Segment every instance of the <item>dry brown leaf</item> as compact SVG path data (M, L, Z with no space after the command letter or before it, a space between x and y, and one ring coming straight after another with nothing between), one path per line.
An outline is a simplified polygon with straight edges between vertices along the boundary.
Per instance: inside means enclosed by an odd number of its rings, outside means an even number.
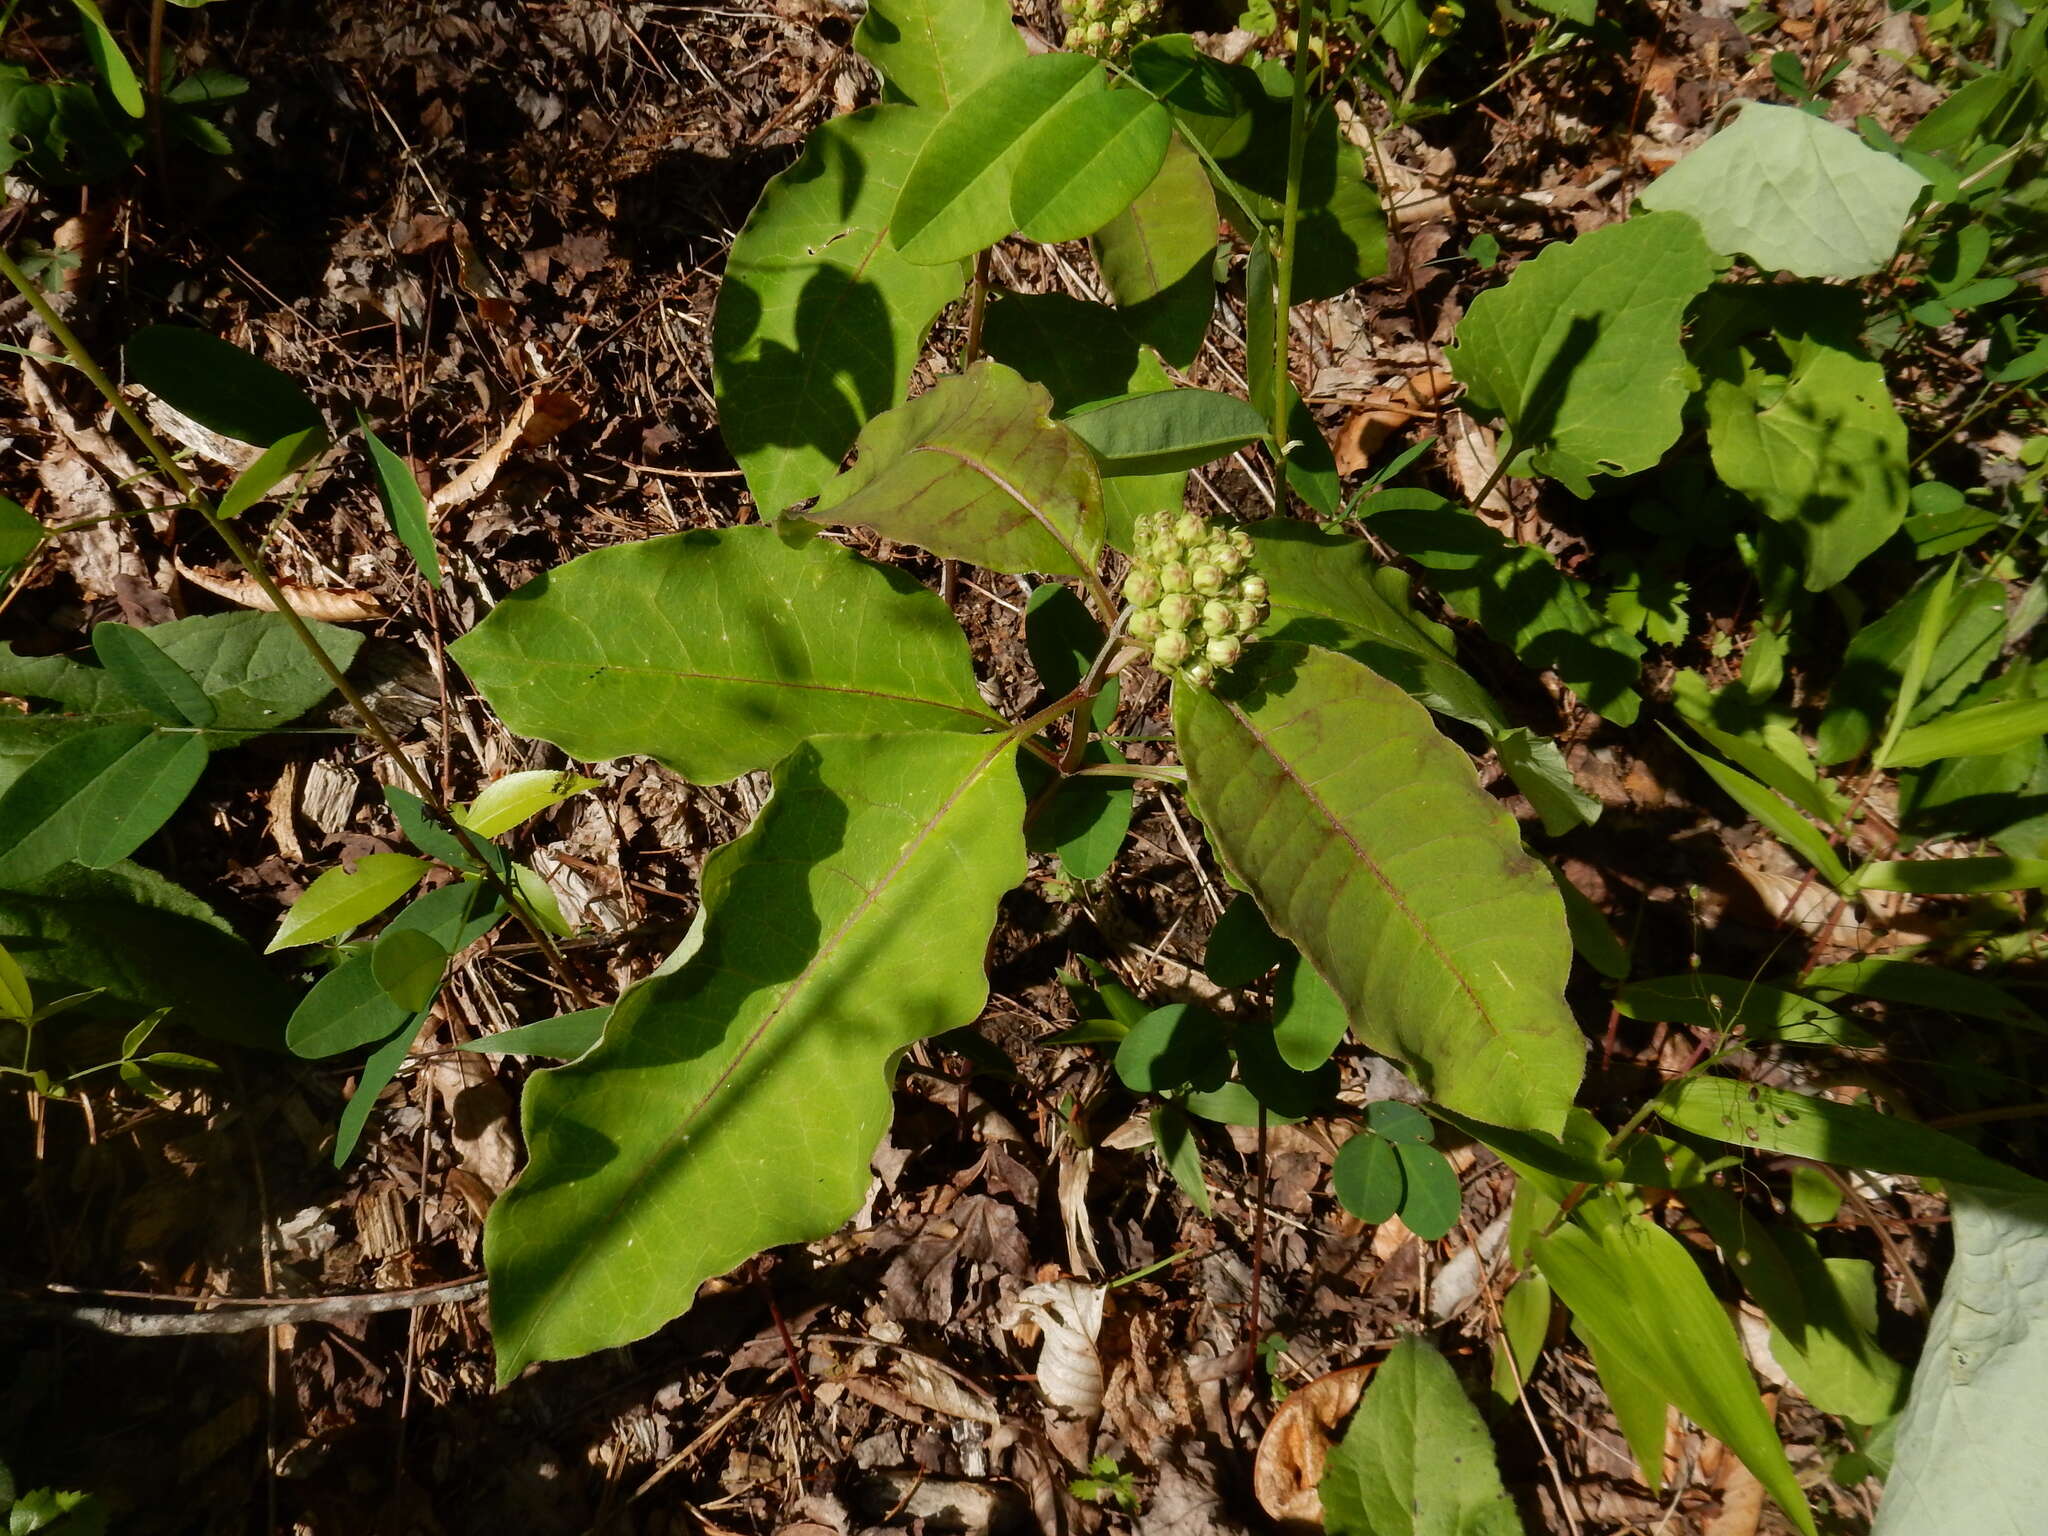
M1006 1313L1005 1326L1013 1331L1023 1322L1034 1323L1043 1335L1036 1378L1042 1395L1067 1418L1090 1419L1101 1413L1104 1397L1104 1374L1096 1343L1102 1327L1107 1289L1075 1280L1054 1280L1034 1285L1019 1293Z
M1463 411L1451 411L1446 418L1446 432L1451 452L1454 474L1468 503L1474 500L1493 478L1498 467L1494 433L1478 424ZM1496 519L1512 519L1513 510L1504 485L1496 483L1483 504L1475 510Z
M514 1128L512 1101L496 1077L489 1062L475 1053L456 1052L434 1058L423 1072L448 1115L452 1138L462 1167L476 1176L494 1195L504 1193L519 1166L519 1150Z
M539 447L581 419L584 407L572 397L552 391L540 391L524 400L513 420L465 472L443 485L429 499L430 509L437 513L468 503L484 493L495 480L508 456L517 446Z
M1329 1452L1368 1384L1376 1362L1332 1371L1290 1392L1275 1414L1259 1443L1254 1466L1254 1492L1262 1508L1275 1520L1322 1523L1323 1512L1318 1491Z
M1362 473L1390 435L1415 420L1432 415L1435 404L1458 387L1454 378L1445 370L1431 368L1360 403L1339 430L1332 448L1339 474Z
M281 581L277 584L290 608L303 618L320 622L341 623L365 622L386 618L388 613L371 593L349 588L312 589ZM207 592L244 607L273 612L275 605L253 579L246 577L225 577L195 570L180 560L174 562L179 575Z

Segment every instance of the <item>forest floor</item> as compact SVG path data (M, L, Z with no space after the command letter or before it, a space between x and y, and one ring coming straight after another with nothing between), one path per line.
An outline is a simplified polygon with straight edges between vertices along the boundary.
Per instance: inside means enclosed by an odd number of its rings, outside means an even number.
M1200 953L1226 891L1195 849L1185 806L1149 787L1114 875L1076 891L1043 868L1005 903L980 1049L913 1052L867 1206L845 1232L715 1282L686 1318L632 1348L534 1369L498 1392L480 1296L379 1313L347 1301L322 1318L230 1333L131 1338L0 1317L0 1452L44 1481L100 1492L122 1533L575 1533L1130 1530L1168 1536L1274 1529L1263 1509L1316 1451L1306 1385L1422 1328L1474 1379L1485 1378L1504 1285L1505 1169L1463 1148L1464 1220L1441 1244L1346 1217L1328 1188L1334 1141L1319 1124L1217 1134L1205 1150L1216 1210L1206 1218L1117 1132L1135 1111L1098 1048L1039 1044L1076 1017L1060 977L1089 955L1146 998L1201 997ZM819 121L874 99L873 72L849 47L857 14L827 0L249 3L170 13L181 57L248 77L225 160L187 154L117 190L40 199L23 228L82 253L66 302L77 325L110 347L137 325L178 319L232 339L299 378L335 422L362 410L434 488L471 475L438 523L446 589L430 593L386 532L359 456L326 467L266 539L273 567L361 629L380 713L451 794L560 757L506 735L443 654L504 593L588 549L755 516L716 423L708 342L725 253L756 198ZM163 1298L332 1297L465 1284L479 1275L482 1215L517 1170L520 1059L456 1053L456 1043L561 1010L528 948L507 938L470 957L344 1171L328 1156L353 1069L243 1053L218 1082L155 1103L111 1093L39 1111L1 1102L0 1280L152 1316ZM1936 98L1909 67L1917 21L1861 0L1786 0L1759 16L1721 0L1621 6L1627 49L1570 48L1515 72L1457 112L1382 134L1371 106L1355 121L1397 218L1390 275L1297 315L1297 372L1349 466L1442 433L1415 474L1469 492L1473 467L1428 382L1482 272L1458 257L1487 235L1507 259L1612 220L1736 98L1779 99L1768 59L1790 48L1816 72L1840 60L1829 112L1905 130ZM1723 827L1657 753L1537 691L1517 707L1552 734L1607 813L1568 871L1636 941L1680 968L1705 943L1731 972L1793 944L1846 954L1856 936L1786 930L1782 870L1730 883ZM222 755L193 801L143 855L262 946L288 902L335 862L399 847L372 753L340 729ZM523 834L579 932L570 954L594 990L644 977L690 923L700 862L759 808L760 782L704 789L634 759ZM1564 1338L1493 1427L1506 1478L1533 1532L1733 1535L1784 1529L1735 1460L1693 1432L1674 1432L1666 1492L1643 1486L1578 1345ZM0 635L28 653L77 649L90 622L221 611L228 560L197 520L160 515L70 533L0 612ZM92 453L92 403L63 379L0 401L0 492L64 518L120 509L122 469ZM1100 1419L1063 1420L1035 1392L1035 1333L1014 1298L1038 1280L1137 1276L1110 1292ZM1855 1234L1911 1324L1945 1258L1939 1205L1898 1198ZM1589 992L1590 1103L1632 1106L1690 1042L1616 1018ZM955 597L1001 691L1028 700L1016 581L966 572ZM1566 505L1512 500L1502 514L1570 566L1585 550ZM1831 1423L1788 1397L1779 1423L1799 1469L1842 1450ZM1238 464L1204 482L1211 505L1268 516L1266 481ZM1007 251L997 273L1026 289L1080 284L1070 265ZM1228 383L1242 362L1237 319L1225 314L1194 377ZM1130 1477L1131 1510L1069 1490L1100 1456ZM1346 1048L1348 1090L1382 1097L1387 1064ZM1864 1528L1875 1493L1827 1485L1841 1530ZM1020 24L1057 37L1058 16L1033 0ZM31 42L76 47L66 28L28 23ZM1739 595L1705 627L1737 633ZM870 548L936 580L922 556Z

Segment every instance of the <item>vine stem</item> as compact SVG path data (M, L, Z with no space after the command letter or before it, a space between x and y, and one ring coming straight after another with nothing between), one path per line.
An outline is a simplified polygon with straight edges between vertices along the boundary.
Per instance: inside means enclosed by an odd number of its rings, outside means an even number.
M1273 391L1271 406L1271 431L1276 463L1284 467L1287 451L1290 321L1293 275L1307 127L1307 101L1311 56L1308 35L1316 0L1302 0L1297 16L1295 56L1293 62L1289 149L1279 248L1275 265Z
M44 294L4 249L0 249L0 274L18 290L73 364L84 374L141 443L144 449L189 505L201 514L332 686L358 718L366 734L407 779L429 813L476 862L482 876L517 915L579 1009L592 1005L559 948L511 884L498 875L469 832L453 819L441 798L336 664L231 523L219 516L198 484L126 398Z
M961 365L963 370L973 364L981 355L983 331L992 252L991 248L985 248L977 254L970 292L966 334Z

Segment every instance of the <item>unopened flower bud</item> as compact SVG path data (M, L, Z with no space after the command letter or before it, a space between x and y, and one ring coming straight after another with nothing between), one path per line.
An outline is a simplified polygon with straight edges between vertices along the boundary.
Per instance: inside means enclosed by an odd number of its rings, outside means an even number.
M1199 687L1207 687L1214 675L1213 667L1205 660L1197 660L1186 665L1181 674L1189 684Z
M1232 544L1211 545L1209 560L1228 577L1236 577L1242 573L1246 564L1246 556Z
M1206 659L1213 665L1220 668L1228 667L1236 663L1241 655L1242 643L1235 635L1222 634L1209 638L1205 650Z
M1205 542L1207 533L1205 522L1199 515L1189 512L1183 512L1173 526L1173 535L1182 546L1192 548Z
M1195 621L1198 611L1198 600L1190 593L1170 593L1160 599L1156 609L1162 623L1170 630L1183 630Z
M1126 632L1133 639L1146 642L1156 639L1164 630L1159 613L1152 608L1141 608L1133 611L1128 621Z
M1212 596L1222 591L1226 580L1224 572L1213 564L1203 563L1194 566L1190 573L1190 585L1195 592Z
M1202 622L1204 629L1213 635L1228 633L1234 628L1236 616L1233 606L1219 599L1212 599L1202 606Z
M1168 630L1157 637L1153 644L1154 661L1164 667L1175 667L1187 660L1193 646L1189 637L1184 630Z
M1168 594L1185 592L1189 590L1191 582L1191 575L1186 565L1178 560L1169 562L1160 567L1159 576L1162 589Z
M1241 598L1233 607L1234 622L1228 627L1240 635L1248 635L1259 627L1265 616L1263 606ZM1225 632L1218 626L1208 626L1217 633Z
M1125 602L1140 608L1148 607L1156 603L1161 593L1158 571L1147 565L1134 565L1126 577L1122 589Z
M1265 578L1256 574L1251 574L1244 577L1239 585L1240 596L1249 601L1262 604L1268 600L1269 592Z

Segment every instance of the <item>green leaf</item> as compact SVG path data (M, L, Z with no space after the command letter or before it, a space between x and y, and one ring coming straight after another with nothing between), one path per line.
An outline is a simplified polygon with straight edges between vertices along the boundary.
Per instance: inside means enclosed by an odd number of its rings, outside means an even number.
M329 1057L386 1039L405 1024L410 1012L390 998L375 975L373 951L359 952L322 978L302 1000L287 1024L287 1043L293 1054L310 1059ZM503 907L485 886L461 882L425 894L409 904L384 927L380 939L396 931L416 930L431 937L444 952L457 956L492 929L503 915Z
M1115 1056L1115 1071L1125 1087L1136 1093L1181 1093L1189 1090L1214 1091L1229 1078L1231 1065L1222 1022L1215 1014L1187 1005L1173 1005L1152 1011L1136 1022L1121 1042Z
M1203 967L1210 981L1221 987L1239 988L1251 985L1294 953L1289 945L1274 934L1254 899L1246 893L1234 895L1208 938Z
M1591 1338L1585 1340L1596 1373L1643 1480L1653 1493L1662 1494L1665 1451L1669 1429L1668 1414L1669 1400L1656 1385L1627 1368Z
M1503 769L1535 809L1547 836L1557 837L1598 820L1603 807L1597 798L1579 787L1557 743L1525 728L1508 728L1492 737Z
M1403 1140L1391 1143L1404 1174L1405 1192L1400 1212L1403 1222L1424 1241L1438 1241L1447 1235L1458 1223L1463 1195L1457 1174L1443 1154L1434 1148Z
M1305 959L1298 956L1282 967L1274 982L1273 1035L1279 1054L1289 1067L1302 1072L1313 1071L1327 1062L1343 1038L1349 1021L1343 1003Z
M1374 1373L1344 1438L1330 1451L1319 1487L1326 1529L1333 1536L1521 1536L1524 1528L1500 1481L1488 1432L1453 1369L1429 1342L1413 1337L1402 1340Z
M97 991L85 1008L91 1015L127 1019L168 1007L175 1022L218 1040L277 1050L292 1001L289 990L204 902L149 869L124 861L99 871L68 864L41 877L0 887L0 935L28 978L46 998Z
M1209 328L1216 298L1211 266L1217 242L1217 211L1207 174L1195 153L1178 134L1173 136L1157 176L1130 204L1093 234L1093 247L1102 280L1133 331L1156 348L1174 367L1191 367Z
M1263 437L1266 423L1257 410L1236 396L1209 390L1179 388L1130 396L1080 411L1067 419L1066 426L1089 447L1106 476L1147 475L1199 467Z
M1699 1077L1677 1084L1661 1101L1659 1113L1674 1126L1736 1146L1787 1154L1846 1168L1950 1180L2023 1194L2041 1194L2048 1185L1980 1153L1954 1137L1915 1122L1853 1104L1716 1077Z
M456 810L455 816L464 828L480 838L494 838L518 826L551 807L602 784L600 780L564 770L539 769L512 773L492 782L467 807Z
M145 105L142 87L133 69L94 0L72 0L83 25L83 38L88 56L115 101L130 118L144 117Z
M976 732L999 725L980 699L965 638L937 595L824 539L790 547L771 529L755 527L675 535L593 552L561 566L511 595L450 650L513 732L550 741L581 762L644 753L698 783L717 783L769 765L806 737L827 733L930 729Z
M1908 214L1927 178L1894 157L1869 148L1852 132L1795 108L1748 102L1735 120L1665 173L1637 199L1642 208L1675 211L1696 218L1713 250L1724 255L1746 255L1760 266L1806 277L1860 277L1878 272L1893 255Z
M429 934L418 929L404 927L381 935L370 950L372 975L383 992L395 1005L412 1013L422 1012L429 1006L440 987L449 956L447 950Z
M1761 741L1729 732L1687 715L1690 727L1731 761L1822 823L1831 824L1848 813L1848 798L1819 775L1802 744L1800 762L1794 763Z
M1597 973L1613 980L1625 980L1632 968L1629 952L1601 910L1553 864L1545 864L1564 903L1567 922L1575 952Z
M1429 1095L1465 1113L1511 1127L1555 1130L1561 1125L1582 1071L1584 1042L1561 996L1571 955L1559 897L1549 878L1522 850L1511 817L1480 788L1465 756L1436 733L1425 711L1367 668L1328 651L1265 644L1213 690L1175 689L1175 721L1193 795L1225 867L1343 998L1362 1042L1403 1062Z
M1755 779L1690 747L1666 728L1666 733L1745 811L1820 873L1840 893L1853 889L1853 879L1822 831Z
M1899 529L1907 509L1907 434L1880 364L1810 335L1781 335L1767 358L1748 349L1708 354L1705 397L1709 443L1716 470L1729 487L1751 498L1769 516L1786 527L1803 552L1806 589L1819 592L1837 584Z
M816 494L831 477L867 419L904 400L930 323L965 288L964 266L919 266L901 258L889 243L889 222L904 178L938 115L920 108L880 107L828 120L812 133L798 162L771 181L731 250L721 287L713 335L713 375L722 433L764 518Z
M1512 466L1555 476L1582 497L1590 494L1589 476L1598 473L1627 474L1652 467L1677 439L1690 386L1680 332L1686 306L1714 280L1714 263L1695 223L1683 215L1649 215L1602 227L1567 243L1554 244L1518 267L1505 286L1480 294L1467 311L1448 361L1478 407L1503 414L1512 435Z
M1047 244L1091 236L1132 204L1160 172L1172 134L1172 121L1165 109L1139 90L1110 90L1067 97L1036 126L1016 162L1010 189L1012 221L1025 237Z
M320 412L292 378L231 343L187 326L152 325L135 332L122 351L127 376L186 417L223 436L264 449L303 432L326 433Z
M2004 1025L2048 1032L2048 1021L2004 988L1979 976L1905 959L1873 956L1820 968L1808 974L1804 984L1810 990L1877 998L1946 1013L1981 1018Z
M1925 619L1945 583L1940 572L1931 572L1909 595L1860 628L1848 645L1815 736L1818 761L1830 764L1844 762L1869 748L1899 698L1909 656ZM1931 662L1922 679L1917 717L1925 720L1949 708L1984 675L2003 649L2007 599L2003 583L1989 578L1958 583L1949 589L1948 612Z
M309 462L328 445L325 430L309 427L290 435L266 448L261 455L238 475L216 507L216 515L223 520L235 519L266 498L282 480Z
M1815 1407L1858 1424L1875 1424L1890 1418L1902 1405L1906 1384L1906 1370L1879 1347L1876 1336L1879 1321L1875 1270L1869 1262L1855 1259L1823 1259L1810 1235L1780 1230L1770 1235L1788 1252L1802 1289L1803 1315L1799 1325L1789 1329L1772 1317L1770 1353Z
M1428 1116L1411 1104L1391 1099L1375 1101L1367 1107L1367 1123L1375 1133L1391 1141L1428 1144L1434 1140L1434 1127Z
M694 953L680 968L631 989L614 1009L600 1045L572 1065L537 1074L527 1085L523 1118L532 1162L487 1220L486 1249L500 1380L512 1379L531 1361L578 1355L638 1338L689 1308L698 1286L766 1247L821 1238L854 1214L870 1181L868 1163L891 1115L889 1062L910 1042L972 1021L988 995L982 963L999 896L1023 876L1022 803L1009 741L926 734L827 737L801 745L776 768L774 793L751 831L707 860L701 881L704 918Z
M353 870L336 867L323 873L294 901L265 953L285 948L314 943L342 935L370 920L408 893L431 867L426 860L404 854L380 853L359 858Z
M1493 1341L1492 1391L1503 1407L1515 1405L1530 1382L1548 1334L1553 1310L1553 1289L1540 1274L1523 1274L1509 1289L1501 1303L1501 1332Z
M517 1054L540 1056L558 1060L575 1060L600 1040L611 1009L607 1006L583 1010L519 1026L458 1044L458 1049L492 1055Z
M1332 1189L1344 1209L1359 1220L1378 1226L1398 1213L1406 1193L1406 1175L1393 1143L1370 1131L1361 1131L1342 1143L1332 1166Z
M1026 46L1002 0L872 0L853 38L854 49L873 64L885 81L885 99L944 111L953 107L972 90L1026 54Z
M1082 54L1052 53L1022 58L984 82L952 108L929 134L904 182L890 221L889 241L905 260L920 264L953 263L995 243L1017 226L1012 210L1013 177L1039 124L1051 120L1070 99L1103 93L1108 80L1099 62Z
M397 1077L410 1053L412 1045L430 1018L429 1011L423 1010L406 1016L398 1029L382 1042L369 1058L358 1076L357 1084L338 1121L331 1165L338 1169L344 1167L360 1139L369 1117L384 1089Z
M181 805L205 767L208 752L197 734L161 733L146 725L108 725L68 738L30 765L0 796L0 883L15 885L38 878L68 862L100 869L126 857L162 826Z
M1959 894L2048 889L2048 860L1975 856L1927 860L1875 861L1860 867L1855 875L1858 890L1904 891L1920 894Z
M42 524L16 501L0 495L0 581L8 580L19 566L40 548L45 536Z
M4 946L0 944L0 1018L21 1023L28 1020L34 1011L32 991L21 965Z
M2014 699L1964 709L1907 729L1879 767L1895 768L1919 767L1947 759L1997 754L2039 738L2048 730L2048 699Z
M218 717L217 707L188 672L158 646L148 632L117 622L105 622L92 626L91 641L96 655L114 682L133 699L169 725L211 726Z
M1051 420L1048 392L993 359L981 359L961 375L942 379L917 400L875 418L861 431L854 465L828 485L805 517L819 522L868 526L888 537L1003 573L1093 574L1103 542L1100 481L1088 451L1067 429Z
M1750 1040L1865 1049L1875 1044L1865 1031L1832 1008L1781 988L1739 977L1702 972L1690 973L1630 983L1617 991L1614 1005L1624 1017L1651 1022L1685 1024L1717 1032L1739 1031Z
M1193 1121L1184 1109L1171 1103L1155 1106L1150 1118L1154 1144L1171 1177L1205 1217L1213 1215L1211 1198L1202 1171L1199 1145L1195 1137Z
M441 572L428 503L411 468L364 421L360 426L376 473L380 503L390 524L408 550L429 586L438 590L441 585Z
M1458 614L1479 623L1489 635L1528 665L1553 669L1593 709L1622 726L1635 721L1641 702L1634 689L1643 653L1642 643L1609 622L1592 607L1582 586L1563 574L1544 551L1505 538L1466 508L1432 498L1431 504L1373 510L1367 525L1370 531L1424 568L1426 580Z
M1653 1386L1710 1434L1735 1451L1804 1536L1816 1536L1813 1520L1726 1313L1680 1241L1644 1219L1613 1215L1596 1230L1573 1223L1534 1243L1537 1266L1574 1314L1574 1327L1595 1346L1598 1357Z

